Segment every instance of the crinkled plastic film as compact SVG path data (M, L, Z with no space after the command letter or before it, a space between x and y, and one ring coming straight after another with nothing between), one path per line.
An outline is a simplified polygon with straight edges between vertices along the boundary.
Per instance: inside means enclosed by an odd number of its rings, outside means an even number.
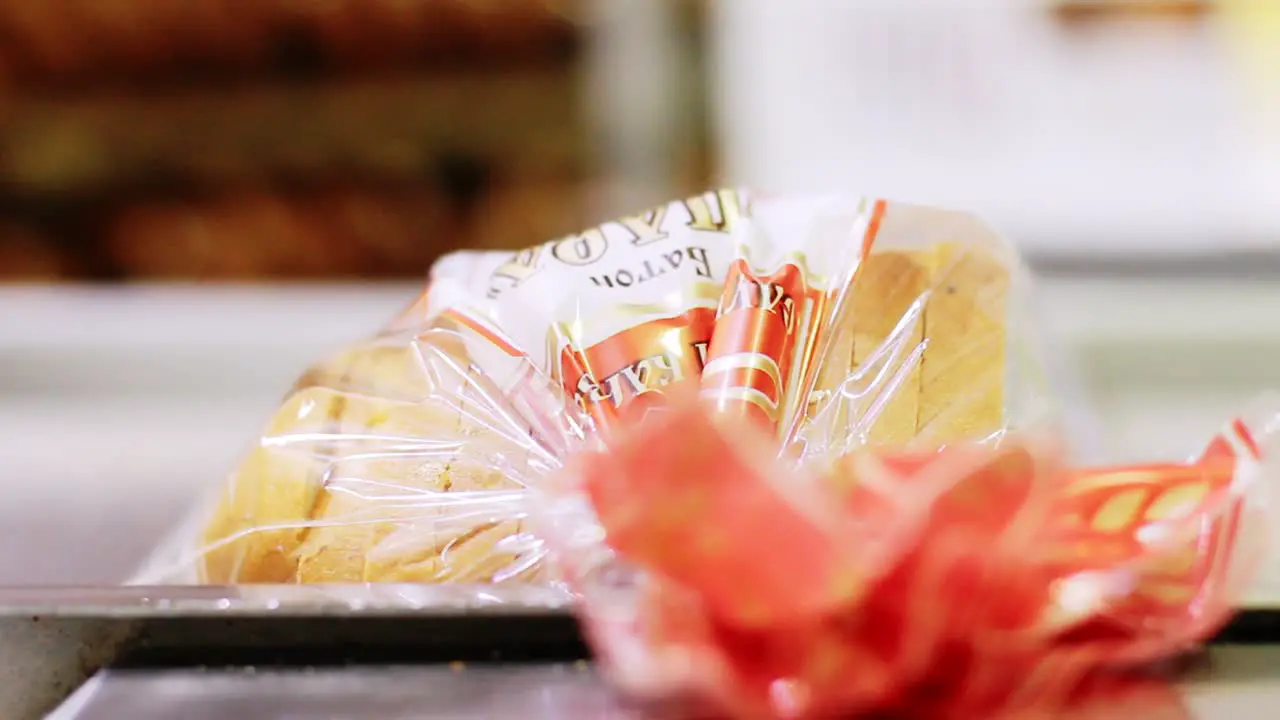
M867 447L935 448L962 441L998 442L1008 430L1052 427L1056 414L1031 324L1023 316L1028 277L1012 248L970 215L878 200L837 197L776 198L723 189L661 206L515 253L459 252L438 261L424 295L375 335L312 367L296 383L231 477L181 526L134 579L139 582L253 583L474 582L556 583L609 554L591 507L562 466L601 447L615 429L665 404L669 388L696 385L705 403L723 417L740 419L774 437L779 458L814 467ZM553 548L564 563L546 561Z
M867 447L844 455L831 464L781 464L757 429L719 417L684 397L659 416L643 418L601 452L576 457L573 473L613 554L595 554L591 565L570 566L589 634L602 664L621 687L643 698L711 706L717 717L1112 718L1119 707L1142 717L1190 718L1177 695L1150 666L1186 654L1224 624L1251 582L1275 521L1275 403L1230 420L1193 462L1102 468L1071 467L1051 434L1010 432L997 444L958 443L938 450ZM568 556L587 557L582 543Z

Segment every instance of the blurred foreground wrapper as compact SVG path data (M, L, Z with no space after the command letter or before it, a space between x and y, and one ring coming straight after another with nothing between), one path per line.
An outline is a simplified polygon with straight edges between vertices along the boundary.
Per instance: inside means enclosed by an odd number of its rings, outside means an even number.
M779 448L751 427L690 399L645 417L599 452L581 453L573 462L572 494L589 498L595 517L565 510L556 540L562 548L597 656L619 686L642 699L709 707L716 717L771 718L891 717L896 718L1189 718L1176 692L1148 672L1152 664L1191 651L1226 622L1252 579L1275 518L1267 496L1277 468L1259 444L1279 411L1230 422L1195 463L1085 469L1068 467L1051 435L1009 432L996 443L958 443L939 449L864 448L829 461L788 462L788 446ZM595 521L601 532L583 532Z

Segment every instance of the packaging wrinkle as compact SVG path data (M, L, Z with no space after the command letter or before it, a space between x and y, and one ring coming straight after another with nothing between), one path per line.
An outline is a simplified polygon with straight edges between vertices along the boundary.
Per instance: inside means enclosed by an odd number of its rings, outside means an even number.
M773 198L730 188L679 200L516 252L457 252L438 261L422 294L369 339L355 344L305 371L231 476L179 526L136 577L135 582L256 583L385 582L561 582L567 572L546 559L557 546L574 545L585 557L609 558L589 504L572 492L574 456L596 451L619 421L663 409L670 389L695 384L705 402L726 417L744 418L774 434L781 457L817 466L867 446L940 446L972 438L998 441L1009 427L1040 427L1055 422L1048 388L1022 380L1044 374L1030 339L1036 330L1014 314L1027 279L1012 248L969 215L873 199L835 197Z

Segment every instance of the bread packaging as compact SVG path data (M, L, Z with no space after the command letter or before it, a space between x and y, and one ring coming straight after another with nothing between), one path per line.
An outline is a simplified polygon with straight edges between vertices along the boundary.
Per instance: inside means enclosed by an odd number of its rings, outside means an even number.
M1041 423L1053 415L1031 335L1015 315L1028 278L1012 248L970 215L880 200L836 197L776 198L725 189L670 203L521 251L460 251L437 260L423 294L378 333L305 371L232 475L184 522L134 579L141 583L547 582L556 579L538 520L539 487L558 482L575 453L592 451L627 418L660 409L674 387L692 387L717 412L754 423L776 437L784 453L820 463L868 446L940 447L963 440L998 442L1008 427Z

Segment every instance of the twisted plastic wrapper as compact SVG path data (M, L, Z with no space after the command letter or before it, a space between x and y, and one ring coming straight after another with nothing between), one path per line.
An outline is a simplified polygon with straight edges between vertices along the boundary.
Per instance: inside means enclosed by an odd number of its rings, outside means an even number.
M577 569L590 633L600 656L621 686L643 697L680 699L735 717L1055 718L1188 717L1176 694L1143 673L1151 664L1191 650L1225 622L1252 576L1269 522L1265 481L1274 473L1258 444L1272 417L1232 420L1194 463L1087 469L1070 469L1049 439L1009 434L996 444L958 444L938 450L863 449L823 463L791 463L756 429L722 417L691 399L616 436L607 451L579 455L572 466L580 493L590 499L609 547L621 554Z
M146 583L559 582L561 572L544 561L562 520L556 486L565 457L600 444L621 422L662 405L668 387L695 380L719 413L757 426L797 460L813 462L866 446L933 446L967 438L999 438L1008 427L1044 427L1054 415L1023 299L1026 277L1011 249L971 216L916 206L843 198L762 198L724 189L671 203L517 252L459 252L437 261L424 294L374 336L314 366L300 378L238 468L175 532L133 580ZM534 533L533 514L556 519Z

